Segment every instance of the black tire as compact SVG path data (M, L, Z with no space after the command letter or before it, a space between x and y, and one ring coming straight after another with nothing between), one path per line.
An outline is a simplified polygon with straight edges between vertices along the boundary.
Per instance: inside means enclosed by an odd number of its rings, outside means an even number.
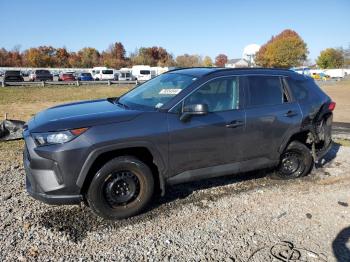
M275 176L280 179L292 179L301 177L305 176L310 173L313 166L313 158L310 149L305 145L297 141L293 141L288 145L286 149L281 156L281 159L278 167L275 173Z
M122 156L111 160L104 165L96 174L91 183L85 198L93 212L99 216L111 220L124 219L141 213L149 203L152 197L154 190L154 181L152 173L150 169L146 164L134 157L130 156Z

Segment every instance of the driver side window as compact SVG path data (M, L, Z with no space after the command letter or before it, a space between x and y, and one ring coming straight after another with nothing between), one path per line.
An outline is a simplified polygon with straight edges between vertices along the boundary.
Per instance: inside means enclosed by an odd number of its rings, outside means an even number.
M184 106L188 105L201 104L208 104L208 112L217 112L238 109L239 101L239 84L238 77L233 77L229 78L222 78L214 80L204 85L197 90L187 98L186 98L184 102Z

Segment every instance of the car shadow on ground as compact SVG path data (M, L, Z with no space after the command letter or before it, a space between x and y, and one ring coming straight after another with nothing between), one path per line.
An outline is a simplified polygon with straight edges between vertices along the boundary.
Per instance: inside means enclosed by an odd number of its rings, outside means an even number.
M247 192L254 189L290 183L293 181L273 179L268 179L273 172L270 168L256 171L225 176L177 185L168 187L165 196L161 197L157 195L147 210L142 214L131 218L118 221L107 221L94 215L88 207L82 206L74 206L54 207L50 208L42 214L38 222L45 228L66 236L67 239L75 243L81 242L86 237L89 232L108 231L152 220L160 215L169 213L169 210L173 210L179 208L185 204L192 204L200 208L208 208L202 201L215 201L225 196ZM340 144L334 143L333 147L327 154L322 162L321 168L334 159L339 151ZM200 194L193 194L197 191L214 188L216 192L204 192Z
M200 207L205 208L200 202L204 199L213 201L226 195L239 193L251 190L259 185L257 181L267 175L267 170L247 173L231 176L227 176L173 186L169 187L164 197L156 196L147 210L143 213L137 216L131 218L118 221L107 221L94 215L88 207L84 206L67 206L51 207L40 215L38 223L46 229L53 232L74 243L78 243L84 240L89 232L107 232L120 228L134 225L152 220L160 215L169 213L169 210L173 210L182 206L187 203L191 203ZM237 183L242 182L242 187L226 189L212 195L208 193L204 196L188 198L196 191L211 188L219 187Z
M347 244L350 240L350 227L347 227L340 231L332 243L332 245L333 253L338 262L348 262L350 259L350 250Z

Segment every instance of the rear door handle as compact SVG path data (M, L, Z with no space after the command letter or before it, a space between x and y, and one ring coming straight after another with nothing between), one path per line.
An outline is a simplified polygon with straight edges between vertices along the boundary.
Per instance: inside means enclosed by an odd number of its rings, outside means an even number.
M226 124L226 127L229 128L235 128L241 126L243 126L244 123L242 123L244 122L239 120L235 120L233 121L228 124Z
M283 115L286 117L293 117L297 115L298 115L297 112L290 110L288 112Z

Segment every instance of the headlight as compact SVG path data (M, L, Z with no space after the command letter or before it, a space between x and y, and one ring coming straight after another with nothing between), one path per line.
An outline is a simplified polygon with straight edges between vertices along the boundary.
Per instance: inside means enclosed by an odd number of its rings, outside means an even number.
M75 129L64 131L53 132L41 133L32 133L32 136L38 146L48 145L55 144L62 144L70 141L83 133L88 129L86 128L77 128L79 129Z

